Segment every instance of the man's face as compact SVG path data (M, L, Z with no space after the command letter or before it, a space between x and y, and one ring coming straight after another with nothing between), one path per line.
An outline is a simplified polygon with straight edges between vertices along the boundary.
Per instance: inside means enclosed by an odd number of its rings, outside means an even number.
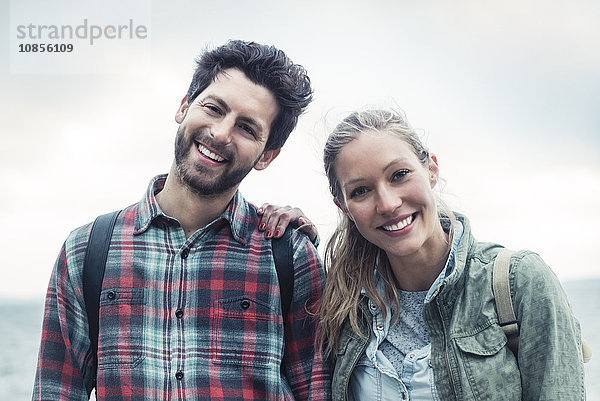
M269 136L271 124L276 117L279 109L276 99L268 89L252 82L238 69L228 69L216 77L213 83L197 96L190 105L185 97L174 119L180 124L176 138L175 151L175 158L178 176L184 185L198 195L220 195L230 190L234 191L245 176L254 168L260 170L266 168L279 153L279 149L263 152Z

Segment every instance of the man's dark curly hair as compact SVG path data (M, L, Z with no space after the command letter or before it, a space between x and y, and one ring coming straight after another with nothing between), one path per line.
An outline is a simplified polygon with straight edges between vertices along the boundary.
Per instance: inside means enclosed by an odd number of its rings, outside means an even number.
M268 89L276 99L280 110L270 128L270 134L264 150L278 149L282 147L297 123L299 117L311 101L313 93L308 75L302 65L294 64L284 52L273 46L238 40L230 40L225 44L213 50L206 51L196 60L197 66L187 94L189 104L214 81L216 77L226 69L233 68L241 70L251 81Z

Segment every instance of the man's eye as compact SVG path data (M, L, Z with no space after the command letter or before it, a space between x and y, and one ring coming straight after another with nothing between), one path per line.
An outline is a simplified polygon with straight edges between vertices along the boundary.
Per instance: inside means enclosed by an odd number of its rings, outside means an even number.
M254 137L256 137L254 130L249 126L245 124L241 124L240 127L243 130L251 136Z
M213 114L222 115L221 109L220 108L216 106L211 104L203 103L202 106L209 112Z
M350 192L350 197L351 199L366 194L368 191L369 190L365 187L359 187L357 188L356 188Z
M405 169L397 171L392 175L392 181L397 181L401 180L407 175L409 171Z

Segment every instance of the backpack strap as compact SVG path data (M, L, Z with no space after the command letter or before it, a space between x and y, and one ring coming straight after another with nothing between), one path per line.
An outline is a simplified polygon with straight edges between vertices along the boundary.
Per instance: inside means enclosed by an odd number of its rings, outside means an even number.
M519 324L515 316L510 289L509 277L510 265L510 260L511 256L514 252L510 250L502 248L495 259L493 273L493 289L499 322L502 329L508 340L508 346L516 357L518 355L519 339Z
M82 276L83 294L89 326L89 335L91 346L92 357L94 361L92 371L84 373L84 380L89 397L92 390L96 385L97 361L99 322L99 308L100 296L108 252L114 226L118 215L121 211L116 211L97 217L92 226L86 249Z
M293 227L288 225L282 237L272 239L272 244L273 256L279 284L281 300L281 305L284 327L284 345L285 343L285 326L289 320L288 316L293 295L294 281L294 275L293 250L291 239ZM285 351L280 367L281 374L285 376L285 367L287 359Z
M510 257L514 252L504 248L498 254L494 263L493 276L493 288L499 322L502 329L508 340L508 346L516 357L518 356L519 340L519 325L514 313L509 281L510 261ZM586 363L590 361L592 356L592 351L588 342L583 338L581 338L581 349L583 362Z
M291 238L293 227L288 226L285 231L282 237L273 239L272 241L273 255L279 283L280 289L282 310L282 314L285 324L289 311L293 293L294 283L294 273L293 254Z

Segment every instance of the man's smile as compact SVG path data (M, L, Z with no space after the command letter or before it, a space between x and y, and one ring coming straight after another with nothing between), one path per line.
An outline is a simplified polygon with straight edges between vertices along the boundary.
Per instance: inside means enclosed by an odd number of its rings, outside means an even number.
M198 150L203 156L212 161L218 163L223 163L227 161L228 160L224 157L216 153L200 143L196 142L196 145Z

